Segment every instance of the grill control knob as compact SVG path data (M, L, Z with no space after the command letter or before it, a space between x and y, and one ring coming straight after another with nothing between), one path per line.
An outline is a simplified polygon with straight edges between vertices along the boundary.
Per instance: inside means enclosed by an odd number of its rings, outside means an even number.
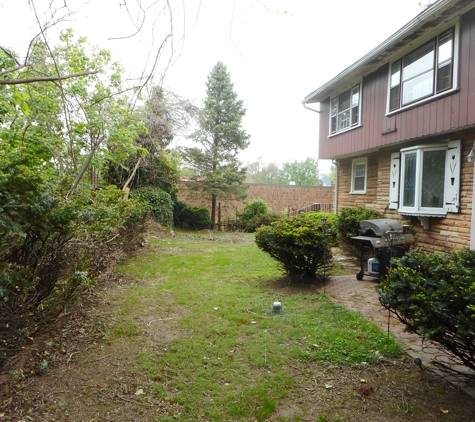
M376 244L380 245L378 244L382 243L378 240L377 242L376 240Z

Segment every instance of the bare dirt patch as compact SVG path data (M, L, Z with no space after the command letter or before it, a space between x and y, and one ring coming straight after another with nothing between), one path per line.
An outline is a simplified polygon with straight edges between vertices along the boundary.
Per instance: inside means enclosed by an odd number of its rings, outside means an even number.
M111 274L86 295L78 307L70 310L58 324L52 336L37 341L11 365L8 380L2 383L0 402L0 421L137 421L204 420L187 416L183 404L172 403L173 389L169 388L169 397L162 399L144 393L153 389L154 379L140 370L137 356L150 350L166 350L174 339L189 334L179 329L180 316L191 311L178 306L164 294L160 306L145 297L134 319L137 332L115 337L109 334L116 327L121 327L122 315L115 298L125 295L129 286L141 286L149 283ZM316 421L321 422L354 421L382 422L391 421L475 421L475 401L468 397L429 372L418 369L407 356L391 361L383 361L376 365L363 364L350 366L328 365L305 362L287 365L286 372L294 378L296 385L278 405L268 421ZM273 284L281 295L312 294L319 289L318 285L289 285L280 279ZM155 374L165 385L176 375L171 367L165 373ZM42 361L48 361L48 368L41 367ZM233 236L229 241L237 241Z

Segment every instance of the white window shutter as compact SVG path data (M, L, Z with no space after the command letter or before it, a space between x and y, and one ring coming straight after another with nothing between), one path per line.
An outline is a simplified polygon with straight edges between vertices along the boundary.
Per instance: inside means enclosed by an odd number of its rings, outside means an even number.
M453 141L449 141L446 156L445 181L444 199L445 207L445 211L455 213L459 212L460 202L460 181L461 159L461 140L455 140Z
M399 195L399 189L400 167L400 152L396 152L391 154L390 171L390 178L389 201L389 209L398 209Z

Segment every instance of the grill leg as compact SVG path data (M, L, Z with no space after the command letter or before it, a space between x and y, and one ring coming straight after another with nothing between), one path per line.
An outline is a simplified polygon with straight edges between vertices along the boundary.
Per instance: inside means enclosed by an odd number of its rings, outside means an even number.
M361 243L361 270L357 272L356 276L357 280L362 280L364 275L364 245L365 244Z

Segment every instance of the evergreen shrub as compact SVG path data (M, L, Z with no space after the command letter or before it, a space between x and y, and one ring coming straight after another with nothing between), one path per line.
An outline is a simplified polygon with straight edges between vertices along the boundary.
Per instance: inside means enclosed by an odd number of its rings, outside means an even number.
M284 271L290 276L302 276L309 279L324 274L328 269L328 265L331 259L331 246L336 240L336 235L333 217L326 213L306 213L295 217L287 218L276 221L267 226L262 226L257 229L255 239L257 246L278 261ZM325 234L322 225L321 216L327 217L327 225Z
M238 213L239 225L244 232L255 232L257 228L263 225L268 225L272 222L279 219L283 216L278 213L272 212L266 202L261 199L256 199L246 203L242 211Z
M351 237L360 235L360 221L364 220L384 218L384 214L378 211L365 208L366 207L346 207L341 209L338 222L337 229L339 233L342 237Z
M408 332L416 333L439 344L443 348L454 354L463 364L475 371L475 251L464 250L442 255L434 253L430 254L418 249L411 250L400 258L394 260L386 279L381 282L377 288L381 304L390 311L405 325ZM440 361L437 365L444 366Z
M175 207L174 220L175 227L185 229L198 230L209 229L211 226L211 220L209 212L207 208L203 207L198 207L187 205L183 202L177 201L178 202Z

